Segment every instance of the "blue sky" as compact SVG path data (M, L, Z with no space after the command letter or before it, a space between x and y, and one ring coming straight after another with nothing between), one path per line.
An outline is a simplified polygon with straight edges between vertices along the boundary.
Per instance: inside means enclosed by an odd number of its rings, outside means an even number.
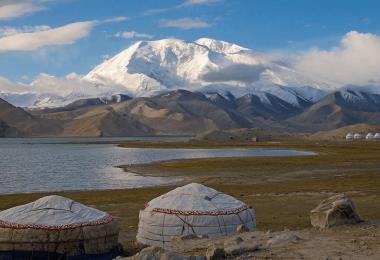
M363 1L337 0L321 1L301 0L159 0L0 0L0 76L15 81L29 82L41 72L59 76L74 72L85 75L94 65L99 64L105 57L114 55L138 40L150 40L173 37L190 41L203 37L213 38L233 42L243 46L266 52L279 51L288 53L305 51L313 47L327 50L340 45L341 38L351 31L376 35L380 34L380 1Z

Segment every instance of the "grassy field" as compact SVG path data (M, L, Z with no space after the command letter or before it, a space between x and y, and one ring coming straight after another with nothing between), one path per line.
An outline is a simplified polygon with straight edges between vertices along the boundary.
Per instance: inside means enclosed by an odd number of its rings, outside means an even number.
M165 143L127 142L118 145L125 147L203 148L222 147L284 148L296 149L317 152L318 156L282 157L220 158L165 161L144 165L126 166L127 170L143 174L162 176L185 176L187 182L193 181L202 183L234 196L243 201L253 206L257 213L257 222L259 230L281 230L285 228L298 229L310 227L309 220L309 211L317 205L323 199L335 193L345 192L352 196L362 218L367 220L380 219L380 148L380 143L370 142L322 142L318 143L302 141L294 141L278 143L246 143L242 144L226 143ZM121 240L126 248L130 248L136 232L138 220L138 212L147 201L174 188L175 186L118 190L72 192L56 193L109 212L119 218L122 228ZM0 210L32 201L46 194L0 195Z

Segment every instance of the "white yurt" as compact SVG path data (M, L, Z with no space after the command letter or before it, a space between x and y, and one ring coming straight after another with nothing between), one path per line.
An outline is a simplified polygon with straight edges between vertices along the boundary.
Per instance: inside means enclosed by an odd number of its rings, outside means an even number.
M374 138L374 134L370 133L369 132L366 136L366 140L372 140Z
M0 212L0 259L85 259L111 259L118 253L118 238L119 228L117 222L110 214L84 205L67 198L59 196L47 196L30 203L5 210Z
M352 133L348 133L346 136L346 140L353 140L354 138L354 134Z
M376 133L374 136L374 139L379 140L380 140L380 133Z
M165 248L169 248L171 243L171 238L189 235L209 236L210 238L223 236L234 233L239 225L243 225L251 231L256 227L255 212L249 206L233 197L197 183L192 183L173 190L152 200L146 204L145 209L140 211L137 239L138 243L149 245L159 246Z
M354 135L354 139L358 140L363 138L363 135L359 133L357 133Z

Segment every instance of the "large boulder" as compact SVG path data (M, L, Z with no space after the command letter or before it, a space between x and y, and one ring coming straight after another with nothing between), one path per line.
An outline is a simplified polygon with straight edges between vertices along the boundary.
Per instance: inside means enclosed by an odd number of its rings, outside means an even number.
M357 223L361 221L358 215L352 199L345 194L338 194L327 199L321 202L315 209L311 210L310 217L312 226L314 227L323 229L332 227L333 226L348 224L353 224Z

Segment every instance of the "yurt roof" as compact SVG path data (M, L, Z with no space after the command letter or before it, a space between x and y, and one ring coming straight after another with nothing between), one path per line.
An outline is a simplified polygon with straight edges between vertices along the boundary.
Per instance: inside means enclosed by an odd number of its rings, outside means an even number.
M235 214L248 208L249 206L229 195L217 191L213 189L197 183L192 183L173 190L150 201L146 206L145 210L149 211L160 212L171 214L192 215L212 215L231 214Z
M79 227L84 226L91 226L109 223L112 221L112 216L107 213L84 205L64 197L54 195L52 196L47 196L30 203L5 210L0 212L0 227L19 228L32 228L55 229L62 229Z

